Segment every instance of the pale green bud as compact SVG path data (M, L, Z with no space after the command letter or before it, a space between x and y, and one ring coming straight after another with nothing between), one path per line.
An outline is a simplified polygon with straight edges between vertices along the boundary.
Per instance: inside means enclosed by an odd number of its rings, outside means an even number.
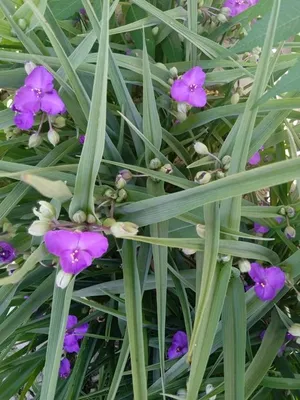
M189 256L195 254L197 250L195 250L187 248L182 248L182 252L186 255Z
M206 386L206 394L212 393L211 392L215 389L213 385L209 384L207 385ZM212 396L208 399L211 400L215 400L217 396L215 395L213 396Z
M33 210L34 214L40 218L40 220L52 220L56 215L56 211L54 207L51 203L44 201L40 201L38 202L40 206L39 210L38 211L35 207Z
M194 150L200 155L205 155L209 154L208 148L207 147L204 143L200 142L195 142L194 145Z
M174 80L171 78L170 79L169 77L168 82L171 87L174 83Z
M287 207L286 208L286 214L287 214L289 218L293 218L295 216L295 212L296 213L294 208L289 206Z
M27 26L27 22L26 20L22 18L23 19L19 19L18 21L18 25L21 29L22 30L24 31L25 30Z
M199 171L196 175L194 179L195 182L201 184L205 184L209 183L212 177L212 176L209 172L205 171Z
M10 221L5 221L2 226L3 232L5 232L12 233L14 230L12 223L8 222Z
M177 391L177 395L176 393L177 397L179 397L180 399L184 399L182 400L186 399L187 395L187 390L185 389L180 389Z
M250 271L251 270L251 266L250 262L246 259L240 259L238 262L238 266L240 270L242 273L246 273Z
M133 236L137 235L138 231L138 227L136 224L129 222L117 222L111 226L110 229L111 233L116 237L120 237Z
M113 226L116 222L116 220L112 218L106 218L103 222L103 226L105 227L109 227Z
M177 120L181 122L185 121L187 119L187 115L186 113L176 112L175 115Z
M162 165L160 160L157 158L155 158L151 160L149 164L149 168L153 170L157 170L157 169L161 168Z
M117 194L115 190L111 189L107 189L104 194L106 198L107 197L112 199L116 199L117 198Z
M181 102L179 103L177 103L177 111L180 113L186 114L188 110L188 106L187 103Z
M218 21L223 24L224 23L228 22L227 21L227 19L225 15L221 13L220 12L217 16Z
M159 31L159 27L157 26L156 26L152 28L152 32L153 36L157 36L157 35Z
M31 148L37 147L41 144L43 140L41 136L37 133L33 133L35 134L31 134L29 138L28 147Z
M260 47L255 47L254 49L253 47L252 53L255 54L260 55L261 54L262 48Z
M123 201L127 198L127 193L125 189L120 189L118 192L118 196L116 200L117 203L119 203Z
M221 13L227 17L229 17L231 14L231 9L228 7L222 7L220 11Z
M51 225L49 221L34 221L30 226L28 229L28 233L33 236L42 236L48 232L51 228Z
M56 286L62 289L65 289L69 284L73 276L72 274L64 272L65 271L61 270L57 273L56 280Z
M85 222L87 218L87 217L86 213L82 210L77 211L73 216L72 219L75 223L80 224Z
M170 71L170 75L173 77L171 78L177 78L178 76L178 71L176 67L175 66L171 68L170 67L169 73Z
M196 227L196 231L199 237L201 238L205 238L205 225L199 224L197 224Z
M87 217L87 223L92 224L94 224L96 221L96 219L94 215L90 214L88 214Z
M24 66L25 70L25 71L27 74L28 75L36 68L36 64L30 61L28 62L26 62Z
M232 157L231 159L231 156L227 155L225 155L222 159L221 161L224 167L227 165L230 165Z
M168 69L165 64L161 63L156 63L155 66L156 66L167 71L168 71Z
M225 177L225 176L224 172L220 171L217 171L216 173L216 177L217 179L221 179Z
M283 207L281 207L279 211L280 214L284 216L286 215L286 209Z
M17 135L21 133L21 130L20 129L16 127L16 129L15 127L12 131L14 135Z
M219 255L218 257L218 261L224 263L226 263L230 261L231 260L231 256L229 255Z
M127 182L126 181L122 176L121 174L118 174L116 178L115 185L117 189L121 189L124 188Z
M300 337L300 324L298 323L296 323L292 325L291 326L288 330L289 333L294 336L299 337Z
M57 116L54 121L53 123L57 128L61 128L65 127L66 123L66 119L62 116Z
M163 165L160 169L160 171L167 174L171 174L173 171L173 169L171 165L170 164L167 164Z
M50 129L47 134L48 140L54 147L58 144L60 140L60 136L59 135L55 130L51 129Z
M284 231L284 233L287 238L288 239L292 239L296 237L296 233L295 229L291 226L287 226Z
M129 170L125 169L120 171L119 170L119 175L121 175L123 179L127 180L125 181L129 181L131 180L133 176L131 172Z
M232 95L230 100L232 105L234 105L238 103L240 99L240 97L239 93L235 92L237 93L235 93Z

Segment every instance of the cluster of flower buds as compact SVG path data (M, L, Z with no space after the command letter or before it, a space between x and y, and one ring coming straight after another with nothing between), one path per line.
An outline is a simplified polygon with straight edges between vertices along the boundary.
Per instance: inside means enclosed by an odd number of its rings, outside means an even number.
M172 165L170 164L166 164L162 165L161 161L157 158L154 158L150 160L149 167L152 170L158 171L162 172L166 174L171 174L173 171Z
M127 183L131 180L133 176L131 172L128 170L124 169L124 170L119 171L115 181L115 185L117 189L123 189Z
M39 205L40 205L39 209L35 208L33 209L33 213L40 219L35 221L34 221L28 229L28 233L32 235L33 236L42 236L51 229L52 225L52 221L56 218L56 211L54 207L51 203L44 201L38 201Z
M231 13L231 12L230 8L226 7L222 7L220 10L220 12L217 16L218 21L222 24L227 22L229 17L230 17Z

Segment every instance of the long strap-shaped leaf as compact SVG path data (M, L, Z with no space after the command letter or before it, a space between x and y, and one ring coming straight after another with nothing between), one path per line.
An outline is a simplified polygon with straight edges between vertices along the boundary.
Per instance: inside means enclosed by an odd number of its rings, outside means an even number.
M108 59L108 33L109 11L109 2L104 1L103 6L101 30L100 37L98 37L99 45L98 54L92 98L85 143L84 144L79 164L74 193L74 197L70 205L69 213L71 218L76 211L81 210L90 213L94 213L94 203L93 199L94 187L104 151L106 127L106 107L107 85ZM88 13L94 13L89 0L84 0L83 3Z

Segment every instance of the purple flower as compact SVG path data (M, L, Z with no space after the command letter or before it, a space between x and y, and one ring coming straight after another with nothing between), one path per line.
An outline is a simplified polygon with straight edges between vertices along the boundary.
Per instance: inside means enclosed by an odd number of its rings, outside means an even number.
M259 0L226 0L223 5L223 7L227 7L231 10L231 14L229 14L233 17L243 12L250 7L255 5L257 4Z
M261 225L257 223L254 223L254 231L257 233L264 234L268 232L269 232L269 228L265 226Z
M181 356L187 353L188 349L188 341L186 333L182 331L177 331L174 335L172 339L172 344L168 350L168 359L173 359Z
M245 285L244 286L244 291L246 292L252 288L254 286L252 285L247 284Z
M206 75L200 67L196 66L191 69L185 73L178 79L174 82L171 88L171 97L178 102L184 102L189 104L195 107L204 107L207 101L206 97L206 93L202 86L204 83Z
M73 328L73 326L77 324L78 320L76 316L72 315L69 315L68 317L66 329L67 329L64 340L64 350L69 353L74 353L72 352L78 353L79 351L79 345L78 341L82 339L87 331L88 329L88 323L85 323L77 327Z
M85 141L85 135L80 135L78 141L79 139L79 143L83 145Z
M83 15L83 16L87 15L85 8L80 8L79 10L79 14Z
M277 217L275 217L276 222L279 224L281 224L283 222L284 218L285 217L279 216Z
M63 271L72 274L77 274L92 264L94 258L100 257L108 250L108 242L107 238L100 234L95 232L74 232L62 230L58 231L48 231L44 237L47 250L60 258L60 263Z
M251 165L256 165L260 162L261 158L260 154L261 153L257 152L255 153L254 153L252 157L248 160L248 163Z
M16 257L16 250L10 244L6 242L0 241L0 263L9 263L13 261Z
M70 375L71 371L71 367L70 362L67 358L63 358L61 361L59 371L59 376L64 379L65 379Z
M250 276L255 283L254 289L256 294L260 300L265 301L272 300L276 296L277 292L283 288L285 283L285 275L283 271L279 267L273 266L269 268L264 268L258 263L251 263L251 269L249 273Z
M18 90L15 96L12 108L16 113L14 121L16 125L21 129L30 129L34 122L34 115L41 110L50 115L55 115L65 111L65 105L54 88L53 83L53 76L48 72L46 68L42 66L38 66L25 78L25 85Z

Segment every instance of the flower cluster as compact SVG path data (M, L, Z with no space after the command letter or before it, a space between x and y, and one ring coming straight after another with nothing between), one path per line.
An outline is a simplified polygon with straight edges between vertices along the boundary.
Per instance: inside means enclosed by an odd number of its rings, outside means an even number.
M24 130L30 129L34 123L34 117L40 110L50 115L54 115L65 112L65 105L54 88L53 81L53 77L44 66L36 66L25 79L25 84L17 92L15 96L12 108L16 113L14 120L17 127Z
M259 0L226 0L223 5L223 7L226 7L230 9L230 16L233 17L240 14L241 13L248 9L248 8L253 6L257 4Z
M192 106L197 107L204 107L207 102L207 98L205 90L203 89L203 85L205 81L206 75L200 67L196 66L191 69L185 73L180 77L176 79L171 88L171 97L178 102L182 103L186 103Z
M273 299L280 290L284 287L285 283L285 275L283 271L278 267L274 266L267 268L262 267L259 263L251 263L251 269L248 274L255 283L254 288L256 294L260 300L265 301L269 301Z
M172 343L168 350L168 359L173 359L182 356L187 353L188 349L188 339L186 333L182 331L177 331L174 335L172 339Z
M67 321L66 330L63 347L66 353L78 353L80 348L79 342L84 336L88 329L88 323L85 323L77 327L73 327L79 323L77 317L73 315L69 315ZM71 367L70 362L65 356L61 361L59 372L59 376L62 378L67 378L71 371Z
M70 274L77 274L91 265L94 259L102 256L108 250L108 239L101 234L94 232L85 232L61 230L59 231L48 231L44 237L47 250L59 258L61 267L64 272Z

